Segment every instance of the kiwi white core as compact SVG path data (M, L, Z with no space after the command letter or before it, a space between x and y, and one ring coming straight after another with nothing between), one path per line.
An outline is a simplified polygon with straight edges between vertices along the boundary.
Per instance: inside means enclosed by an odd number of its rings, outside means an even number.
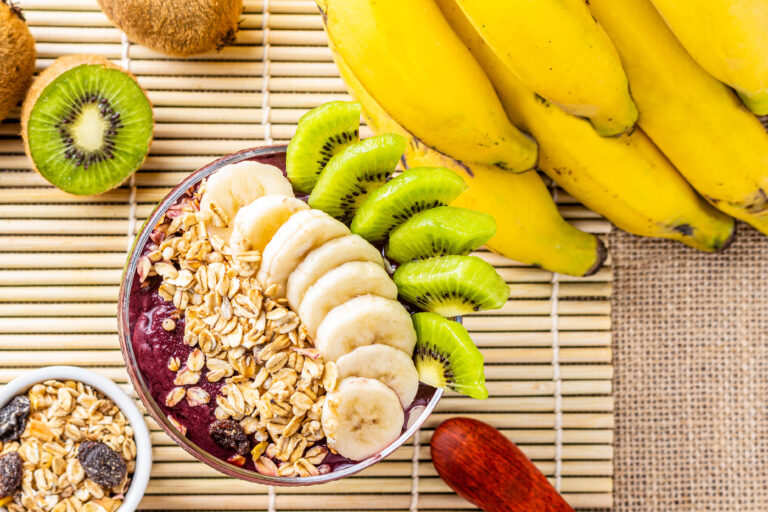
M97 104L92 103L84 106L71 128L71 133L74 144L78 149L88 152L94 152L100 150L104 144L104 137L106 132L109 128L107 121L101 113Z

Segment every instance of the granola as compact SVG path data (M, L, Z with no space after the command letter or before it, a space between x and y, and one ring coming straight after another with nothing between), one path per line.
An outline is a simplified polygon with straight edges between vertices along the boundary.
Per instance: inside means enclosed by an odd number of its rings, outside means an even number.
M174 385L165 398L165 405L172 409L184 400L191 407L213 404L217 421L235 421L249 438L247 447L240 445L231 463L243 465L242 455L250 455L258 473L287 476L319 474L331 469L321 463L329 450L318 443L325 439L320 420L327 389L334 389L337 373L333 362L324 362L310 340L298 315L287 307L286 299L272 300L255 277L262 256L256 250L233 254L227 242L209 231L208 226L222 226L228 224L212 214L220 211L213 203L210 211L200 211L199 198L204 188L204 183L197 192L172 207L153 231L150 251L139 260L138 275L143 284L151 276L159 276L158 295L175 306L175 319L184 318L184 343L193 349L185 361L171 356L166 368L175 373ZM200 386L205 381L221 384L218 394L212 396ZM168 332L178 326L174 318L165 318L162 327Z
M0 442L0 456L7 457L17 454L21 461L23 470L20 483L11 496L0 499L0 504L12 512L35 510L58 512L114 512L120 507L135 467L136 451L133 429L120 409L103 394L80 382L49 380L31 387L24 397L29 399L30 409L26 424L18 440ZM102 467L96 479L112 487L100 486L81 465L78 455L85 456L86 446L96 447L109 458L108 472Z

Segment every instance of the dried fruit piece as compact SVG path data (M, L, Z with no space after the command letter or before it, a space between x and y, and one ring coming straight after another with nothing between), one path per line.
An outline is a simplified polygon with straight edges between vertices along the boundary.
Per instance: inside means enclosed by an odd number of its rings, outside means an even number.
M115 487L121 483L125 477L127 472L127 467L125 461L120 454L112 450L105 444L100 442L86 441L80 445L78 453L78 460L89 478L101 486L110 488Z
M215 443L221 447L227 449L235 450L239 455L247 455L250 451L250 443L246 433L237 421L230 420L216 420L210 425L209 434Z
M21 483L23 468L22 458L16 452L10 452L0 457L0 499L10 496L14 493Z
M27 396L21 395L14 398L13 400L0 410L0 442L4 443L18 440L24 430L30 411L30 401Z
M245 464L246 460L243 456L238 454L234 454L227 459L227 462L238 466L241 467Z

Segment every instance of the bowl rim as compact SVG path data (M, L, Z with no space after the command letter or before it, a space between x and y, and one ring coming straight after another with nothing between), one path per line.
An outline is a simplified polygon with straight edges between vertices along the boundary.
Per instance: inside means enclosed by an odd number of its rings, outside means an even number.
M129 488L122 503L116 512L131 512L135 510L144 496L150 477L152 462L152 447L148 428L144 419L133 399L114 382L110 379L87 369L73 366L50 366L37 369L23 374L17 377L0 389L0 408L4 406L14 397L25 393L35 385L50 380L70 380L84 383L103 393L113 401L125 415L134 432L134 440L137 448L136 465ZM6 510L1 506L0 510Z
M286 152L287 145L269 145L245 149L217 159L191 173L175 187L160 201L142 226L133 243L121 280L118 308L118 333L122 354L130 380L138 396L149 414L172 440L193 457L225 475L256 483L278 486L305 486L331 482L357 473L384 459L400 447L417 432L432 412L443 394L443 390L438 387L419 415L396 440L380 452L366 459L323 475L303 477L286 477L265 475L230 464L209 453L191 441L177 429L159 407L149 390L139 369L130 338L129 309L130 291L135 277L139 258L152 230L166 210L199 181L226 165L258 157L276 156Z

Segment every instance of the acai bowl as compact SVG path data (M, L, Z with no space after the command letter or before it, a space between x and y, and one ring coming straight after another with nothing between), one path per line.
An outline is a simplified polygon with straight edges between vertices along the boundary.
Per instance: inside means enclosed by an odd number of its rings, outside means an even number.
M456 272L474 271L478 258L460 255L485 242L476 232L452 240L450 252L415 257L423 243L391 247L398 260L388 257L388 235L418 213L441 208L463 190L461 178L443 175L448 169L426 169L389 179L403 150L397 137L373 143L357 142L358 105L329 104L353 112L355 125L316 148L318 156L302 179L296 179L296 139L309 138L328 120L312 123L313 110L303 118L292 144L251 149L221 158L193 173L167 195L140 230L126 266L121 287L118 320L121 346L132 383L151 416L175 442L196 458L229 476L272 485L311 485L349 476L388 456L415 433L435 407L445 388L485 398L482 358L460 323L444 318L472 310L500 307L509 292L502 279L481 270L472 275L478 283L458 293L449 288L466 279ZM380 143L385 147L366 167L369 178L336 203L312 200L329 168L345 168L343 156L352 161ZM396 205L403 192L428 183L440 185L444 177L449 182L401 218L370 211L355 230L356 215L378 190L394 189L377 200ZM439 233L429 246L442 247ZM409 229L422 232L425 220ZM333 188L334 180L325 179L325 188ZM425 262L438 269L424 271ZM306 187L313 172L316 183Z

